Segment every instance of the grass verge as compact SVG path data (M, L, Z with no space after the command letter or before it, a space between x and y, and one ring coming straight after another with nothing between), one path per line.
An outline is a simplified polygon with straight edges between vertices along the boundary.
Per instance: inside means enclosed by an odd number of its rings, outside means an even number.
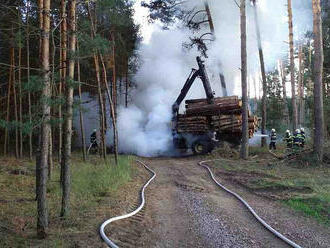
M325 166L321 167L314 167L310 166L304 167L292 165L293 161L289 163L280 163L275 159L270 159L267 155L262 158L263 149L257 148L252 151L255 158L248 161L238 160L221 160L214 163L215 168L217 168L217 173L229 180L246 188L255 194L283 202L286 205L296 210L301 212L305 215L314 218L319 222L324 224L330 227L330 168Z
M59 218L61 202L61 189L59 183L59 166L55 166L52 178L48 181L47 190L47 195L49 211L49 236L44 240L38 240L36 237L36 221L35 182L35 165L27 160L17 160L13 158L0 158L0 188L1 192L0 199L0 247L98 247L102 246L97 229L99 225L106 216L115 215L120 209L120 200L126 196L128 192L126 188L134 187L132 178L136 176L138 172L132 161L133 158L129 156L120 156L119 162L119 166L115 166L111 161L104 161L96 157L87 162L83 162L76 154L73 158L71 170L71 177L72 181L71 190L71 206L70 215L65 219Z

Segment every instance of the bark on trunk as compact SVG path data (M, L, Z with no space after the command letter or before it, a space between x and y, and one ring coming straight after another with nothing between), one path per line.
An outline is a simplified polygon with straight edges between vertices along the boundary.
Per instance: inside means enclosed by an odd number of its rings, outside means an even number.
M298 81L298 87L299 105L299 115L298 113L299 126L304 126L304 103L303 105L304 99L304 94L303 75L303 69L304 71L303 64L303 60L302 47L300 44L299 49L298 58L299 62Z
M292 110L293 108L292 114L293 130L297 129L298 125L298 119L296 99L295 80L295 75L294 54L293 32L292 13L292 7L291 0L288 0L288 4L289 30L289 38L290 58L290 66L291 84L291 88L292 98L291 96L292 102Z
M240 153L240 157L243 159L247 159L248 157L248 141L249 137L248 122L248 110L247 87L247 61L246 38L246 15L245 0L241 0L240 9L240 14L241 24L240 22L241 30L241 71L242 93L242 104L243 102L242 109L242 137Z
M258 17L257 8L255 1L253 1L254 8L255 28L256 28L257 40L259 55L260 65L262 80L262 87L263 91L262 102L262 117L261 130L262 134L266 134L266 130L267 112L267 100L266 102L267 94L267 83L265 71L265 67L264 60L263 51L262 47L260 30ZM266 146L266 138L262 136L261 141L261 145L262 147Z
M214 26L212 17L208 2L205 0L204 3L205 9L208 19L209 27L212 34L214 34Z
M75 63L74 58L72 57L75 52L76 48L76 0L71 0L69 7L69 29L70 33L69 40L69 51L71 55L68 62L68 76L70 81L66 83L66 103L64 127L63 144L63 148L61 166L63 169L62 197L61 214L62 217L66 217L68 215L70 206L70 193L71 183L70 178L71 156L71 149L72 127L73 103L73 88L72 83L74 79L74 75Z
M53 164L53 135L52 129L50 129L49 138L49 144L48 161L48 179L50 180L52 176Z
M115 116L116 118L117 110L117 90L116 73L116 67L115 50L115 35L113 30L111 33L112 43L113 41L112 48L112 56L113 64L112 68L113 72L112 87L112 98L115 112Z
M7 108L6 117L6 121L8 124L10 117L10 103L11 89L13 82L12 82L13 80L12 79L14 71L13 61L14 57L14 48L15 47L11 46L10 51L10 59L9 78L8 82L7 101ZM8 133L8 129L7 124L5 129L4 146L4 154L6 157L8 150L9 144Z
M283 113L284 125L289 126L290 121L289 114L288 103L286 91L286 76L285 69L283 65L283 63L280 59L280 67L282 83L283 95L283 99L284 111Z
M323 101L323 89L322 85L323 75L323 64L324 58L323 51L322 28L321 11L320 0L312 0L313 12L313 23L314 45L315 52L314 65L314 124L315 128L314 137L314 153L316 154L319 161L322 162L324 153L324 124Z
M22 119L22 89L21 72L21 68L22 50L22 44L21 37L19 34L19 39L18 58L18 77L19 103L19 157L22 158L23 156L23 133L22 128L23 124ZM19 21L20 23L20 20Z
M79 111L80 121L80 126L82 137L82 146L83 160L86 161L86 142L84 126L84 119L82 110L80 107ZM78 82L82 81L81 80L80 69L80 62L78 58L77 63L77 76ZM81 84L79 83L78 89L79 98L80 104L82 101L82 97ZM77 42L77 50L79 51L78 39Z
M27 28L26 47L27 51L26 49L27 55L26 53L27 59L27 81L30 88L30 48L29 29L29 6L27 10L26 23ZM30 127L31 129L32 119L31 98L31 94L30 89L29 87L28 94L28 105L29 121ZM33 152L32 133L33 133L32 128L29 132L29 159L32 160Z
M13 88L14 106L14 112L16 125L15 126L15 155L17 159L19 156L19 131L17 126L18 120L18 114L17 99L16 84L15 69L14 69L12 74L13 84ZM15 68L15 55L13 58L13 68Z
M40 148L39 146L40 155L37 161L37 170L39 181L37 184L37 210L38 214L37 221L37 233L40 238L45 238L47 234L48 220L48 214L46 194L47 174L48 155L49 149L49 140L50 126L49 122L50 118L50 107L47 102L50 97L50 78L49 55L49 40L50 18L50 0L39 0L39 2L43 2L43 10L40 9L41 14L40 18L40 22L42 22L42 33L41 35L42 39L41 52L43 76L43 80L42 99L42 116L43 118L41 126L40 138Z
M128 67L129 63L128 59L126 59L127 63L126 68L126 75L125 90L125 106L127 109L128 105L128 97L129 81L128 75L129 65Z
M63 85L65 84L66 78L66 71L67 49L67 24L66 9L67 1L65 0L61 0L61 20L62 18L61 27L61 34L60 36L61 42L60 67L60 76L59 91L59 95L60 99L62 97ZM62 109L62 104L60 104L59 107L58 111L59 119L60 120L58 128L59 128L59 132L58 139L59 139L58 146L58 157L60 164L61 162L62 155L63 131L63 125L62 118L63 120ZM63 170L61 167L61 182L62 180L63 174Z
M111 96L109 87L107 81L107 74L105 64L102 55L100 55L101 60L103 69L104 81L109 102L111 119L112 119L113 132L114 138L114 148L115 162L117 166L118 164L118 134L116 122L116 118L115 114L114 105Z
M105 148L105 122L104 103L102 95L102 88L101 83L100 70L99 59L97 49L95 49L93 57L94 59L95 70L97 83L98 85L99 108L100 118L100 128L101 148L100 154L105 160L106 155ZM87 3L88 12L91 23L91 27L92 35L94 38L96 34L96 31L95 24L89 4Z

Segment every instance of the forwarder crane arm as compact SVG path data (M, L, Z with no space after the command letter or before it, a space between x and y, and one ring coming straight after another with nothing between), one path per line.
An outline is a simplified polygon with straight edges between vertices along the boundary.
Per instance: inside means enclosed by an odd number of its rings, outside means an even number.
M194 69L192 69L192 71L186 81L179 95L176 100L172 106L173 119L176 119L179 109L180 105L186 96L195 80L198 76L201 80L206 94L207 99L209 103L213 103L214 96L211 88L208 76L205 69L204 63L205 62L200 59L200 57L196 57L197 63L199 68L198 70Z

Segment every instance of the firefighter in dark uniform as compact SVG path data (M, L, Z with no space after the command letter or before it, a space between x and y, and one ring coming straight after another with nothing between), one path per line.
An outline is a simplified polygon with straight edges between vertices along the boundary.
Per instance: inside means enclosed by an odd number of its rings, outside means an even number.
M271 130L270 139L269 150L273 150L272 149L276 150L276 141L277 139L276 130L274 129Z
M286 132L283 140L286 142L287 146L287 148L292 148L293 144L293 137L290 132L290 130L286 130Z
M302 137L300 133L300 130L298 129L296 129L293 137L293 148L297 149L301 147L301 143Z
M92 135L91 133L90 138L91 148L96 149L98 148L97 139L97 133L96 135L97 130L95 129L94 128Z
M304 128L300 128L301 142L301 147L304 148L305 142L306 137L305 134Z

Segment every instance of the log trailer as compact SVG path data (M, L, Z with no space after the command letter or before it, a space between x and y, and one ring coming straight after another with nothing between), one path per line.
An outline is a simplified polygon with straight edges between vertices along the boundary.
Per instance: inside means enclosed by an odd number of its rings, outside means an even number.
M178 97L172 106L172 129L173 141L175 148L184 151L191 149L193 153L198 155L205 154L212 151L219 143L225 141L236 146L239 145L242 135L241 128L242 114L242 103L237 96L221 97L215 97L210 85L203 61L197 56L198 69L193 69L187 79ZM207 98L186 100L186 112L183 114L179 114L179 110L180 106L190 89L196 78L200 78ZM251 138L258 127L258 117L249 115L249 134Z

